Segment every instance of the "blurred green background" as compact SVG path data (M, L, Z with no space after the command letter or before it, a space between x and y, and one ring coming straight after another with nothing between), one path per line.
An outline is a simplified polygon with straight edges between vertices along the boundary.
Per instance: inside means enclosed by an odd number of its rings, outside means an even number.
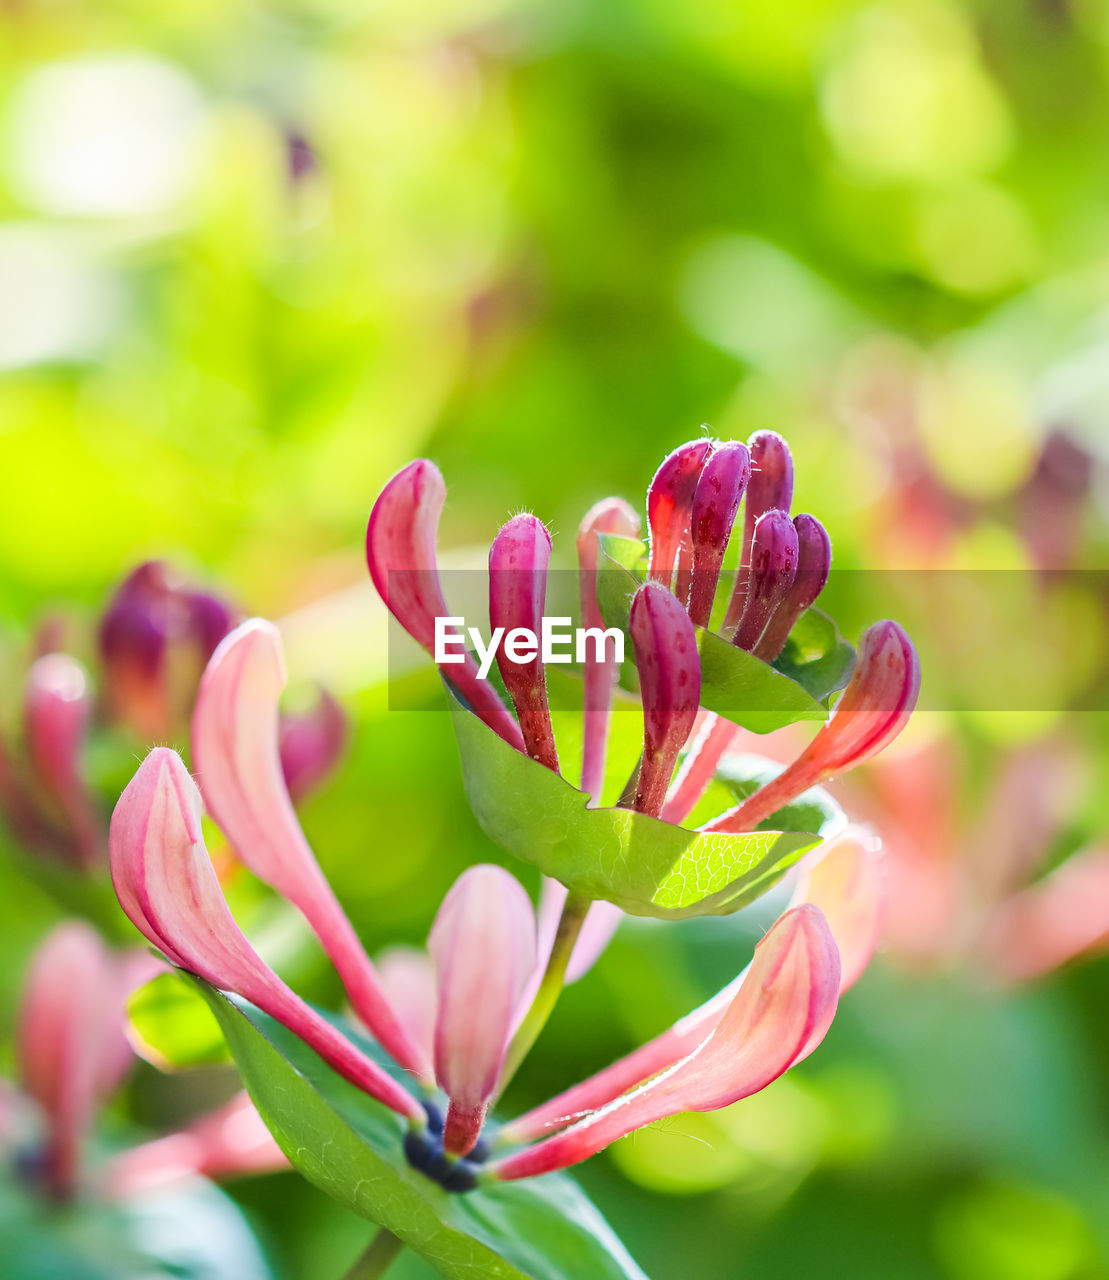
M257 612L283 620L295 680L324 679L355 718L350 758L303 814L314 849L369 946L422 939L441 894L465 864L502 858L469 817L446 715L387 709L384 617L364 579L361 545L368 509L387 476L414 455L434 457L450 486L441 544L474 564L509 511L532 509L556 532L555 562L568 568L580 513L610 491L637 502L663 453L705 424L726 438L769 427L788 436L797 464L796 508L815 512L831 531L837 566L904 569L1097 570L1105 566L1109 383L1109 10L1107 0L682 0L285 0L0 0L0 701L14 720L33 627L60 612L70 648L89 658L93 620L111 588L139 559L162 555ZM582 1180L653 1280L850 1274L863 1280L1088 1280L1109 1275L1109 961L1096 955L1015 989L998 990L948 924L948 937L890 949L847 999L822 1051L763 1095L713 1116L677 1120L627 1140L582 1170ZM1106 714L1066 712L1077 654L1104 654L1105 596L1090 575L1063 621L1020 649L1023 668L1063 673L1057 709L1005 716L956 703L919 719L959 767L931 803L950 824L941 859L1006 863L995 786L1007 758L1034 743L1066 744L1069 804L1027 858L1026 879L1106 839ZM592 976L566 995L513 1099L522 1105L606 1062L688 1009L741 967L765 919L626 927ZM230 1183L284 1280L340 1274L369 1232L293 1174ZM0 871L0 998L7 1028L31 947L65 907L56 882L14 851ZM197 1076L181 1092L141 1067L116 1121L164 1126L226 1083ZM278 950L306 993L338 999L321 959L245 886L243 917L283 931ZM1027 635L1038 610L1034 591L1022 615L1000 619L963 602L982 671ZM126 778L142 743L102 761L104 795ZM971 876L956 914L982 913L981 880ZM397 1277L428 1274L408 1259Z

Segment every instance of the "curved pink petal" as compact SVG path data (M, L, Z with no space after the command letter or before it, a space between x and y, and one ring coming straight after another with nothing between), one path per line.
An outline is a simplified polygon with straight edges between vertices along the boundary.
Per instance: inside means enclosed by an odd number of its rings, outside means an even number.
M757 521L766 511L775 510L789 513L793 495L794 475L792 456L785 439L773 431L765 430L752 434L747 441L751 466L745 501L744 538L733 592L721 630L725 634L730 634L739 622L748 594L748 577L752 560L752 545Z
M354 930L330 888L300 828L284 780L279 748L278 700L286 679L279 632L270 622L252 618L227 636L213 655L202 680L192 725L192 755L207 809L241 859L258 876L294 904L309 922L341 977L359 1017L399 1064L427 1080L431 1065L395 1015Z
M376 589L391 613L418 643L434 656L435 619L452 616L443 596L437 567L436 538L446 491L441 473L429 460L419 458L402 469L385 486L374 505L367 525L366 550L368 567ZM474 712L491 728L517 749L524 750L522 733L490 682L478 678L478 665L469 653L458 653L463 661L439 667L444 677L457 688Z
M762 940L742 985L707 1038L686 1057L639 1088L535 1146L495 1162L489 1170L504 1181L541 1174L584 1160L615 1140L647 1124L684 1110L712 1110L727 1106L763 1088L819 1043L830 1025L837 1007L840 976L838 954L830 931L819 909L807 904L786 912Z
M110 830L111 875L122 907L137 928L178 966L199 975L214 986L243 996L298 1035L341 1075L394 1110L421 1124L425 1115L414 1098L290 990L253 950L231 916L201 837L201 796L176 752L158 747L147 756L115 807Z
M779 775L742 803L701 828L705 831L731 833L754 830L760 822L807 789L843 773L883 750L905 727L915 707L920 687L920 665L914 646L898 623L887 620L871 625L860 640L855 671L833 713L801 755Z
M857 980L872 956L880 932L885 896L884 878L877 856L879 841L866 830L852 826L818 852L822 855L794 891L793 906L808 902L822 910L840 956L840 995ZM745 980L747 969L718 993L638 1049L508 1124L504 1134L516 1142L538 1137L600 1107L691 1053L713 1031Z
M438 1006L435 1030L435 1063L437 1080L450 1099L444 1134L445 1148L455 1154L464 1155L476 1141L506 1056L517 1008L536 963L535 917L530 900L520 883L503 868L479 863L462 874L443 900L429 936L428 948L435 965L438 988Z

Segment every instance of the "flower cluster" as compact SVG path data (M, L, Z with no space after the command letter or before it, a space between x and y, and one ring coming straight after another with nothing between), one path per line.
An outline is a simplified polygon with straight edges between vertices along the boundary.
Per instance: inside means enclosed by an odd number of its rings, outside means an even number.
M81 660L64 650L59 626L47 624L40 631L23 689L21 747L0 737L0 815L22 847L87 871L102 867L107 855L107 820L89 777L86 755L93 732L100 725L122 725L144 741L174 739L187 728L203 670L219 642L235 625L236 613L224 599L193 584L160 561L148 561L136 567L116 589L97 624L99 681L95 681ZM283 714L281 722L281 760L291 793L298 799L319 784L341 757L346 735L346 717L332 695L321 689L315 705L298 714Z
M175 751L152 750L119 801L111 824L111 866L117 894L131 921L173 964L249 1001L303 1039L332 1069L402 1118L407 1161L449 1191L536 1175L576 1163L637 1128L681 1111L718 1109L758 1091L817 1048L829 1028L842 990L864 969L875 944L882 897L874 838L853 826L812 854L791 904L766 933L747 968L716 996L641 1049L541 1107L489 1132L488 1112L535 1036L536 1009L545 1009L565 977L580 975L605 944L618 913L604 902L569 929L562 886L548 886L538 915L516 879L498 866L471 866L447 893L428 936L427 956L393 953L376 966L364 953L298 825L279 760L278 701L285 675L275 627L255 618L220 643L202 679L192 727L192 777ZM791 462L783 441L767 432L747 446L699 441L674 452L653 480L647 507L652 539L649 577L631 601L629 627L643 703L644 753L623 803L653 817L678 822L690 812L732 734L709 767L703 749L695 772L704 782L693 796L689 760L675 783L670 779L699 718L701 682L697 632L711 615L726 544L746 492L748 547L740 564L733 632L762 657L815 597L827 574L827 538L811 518L788 519ZM890 621L870 628L841 706L798 760L748 801L709 825L712 830L748 831L795 794L871 755L900 731L913 707L919 678L915 653L901 629ZM202 840L202 807L250 869L298 908L327 950L358 1017L396 1066L388 1071L293 992L256 953L231 916ZM389 482L371 514L366 544L371 576L392 612L425 648L433 650L437 619L449 617L435 563L436 533L446 489L433 464L419 460ZM512 712L468 656L443 672L472 712L542 769L559 770L542 661L497 655ZM490 616L495 627L534 626L544 608L551 539L541 521L524 514L502 527L490 552ZM614 654L602 650L586 664L584 791L598 797L616 674ZM636 534L638 521L628 504L611 498L588 513L578 539L583 617L597 619L598 533ZM678 789L686 812L674 815Z

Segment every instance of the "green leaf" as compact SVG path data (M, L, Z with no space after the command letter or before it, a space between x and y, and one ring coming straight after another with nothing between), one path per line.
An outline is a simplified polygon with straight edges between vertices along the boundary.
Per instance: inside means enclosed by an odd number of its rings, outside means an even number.
M834 621L820 609L813 607L805 611L794 626L785 647L773 665L780 672L801 685L817 700L822 702L831 694L845 687L854 669L856 651L841 635Z
M490 839L578 893L614 902L629 914L667 918L732 913L769 889L821 837L811 833L758 832L738 835L701 834L622 808L587 808L587 796L560 776L511 747L451 695L447 695L461 756L464 786L476 819Z
M700 637L702 686L701 701L703 706L730 721L755 733L765 734L799 721L822 721L828 718L828 710L801 685L745 650L739 649L715 633L702 631Z
M134 1040L140 1055L164 1071L228 1061L229 1055L223 1034L206 1003L192 988L179 981L175 973L163 973L133 991L128 1001L127 1009Z
M402 1119L338 1076L301 1040L246 1002L232 999L190 975L220 1023L251 1097L284 1152L306 1178L353 1211L391 1231L448 1277L470 1280L477 1276L508 1280L647 1280L598 1212L570 1177L558 1174L451 1195L408 1165L401 1148L406 1127ZM334 1016L330 1020L399 1078L401 1074L366 1040Z

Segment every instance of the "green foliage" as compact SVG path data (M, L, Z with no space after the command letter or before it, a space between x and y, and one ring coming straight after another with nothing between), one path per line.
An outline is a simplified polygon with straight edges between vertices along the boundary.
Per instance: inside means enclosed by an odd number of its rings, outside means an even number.
M584 1194L571 1179L561 1174L518 1183L484 1186L463 1194L450 1194L408 1164L403 1155L404 1121L333 1073L304 1043L252 1007L224 996L198 979L193 979L219 1021L252 1098L284 1152L304 1176L354 1212L393 1231L406 1245L431 1261L441 1275L463 1280L479 1275L508 1280L644 1280L643 1275ZM374 1047L333 1019L369 1053Z
M467 797L481 828L498 844L583 896L611 900L630 914L669 918L734 912L767 891L802 854L819 842L819 834L803 833L699 834L624 808L587 808L587 797L561 777L510 746L452 697L451 712L459 745Z

